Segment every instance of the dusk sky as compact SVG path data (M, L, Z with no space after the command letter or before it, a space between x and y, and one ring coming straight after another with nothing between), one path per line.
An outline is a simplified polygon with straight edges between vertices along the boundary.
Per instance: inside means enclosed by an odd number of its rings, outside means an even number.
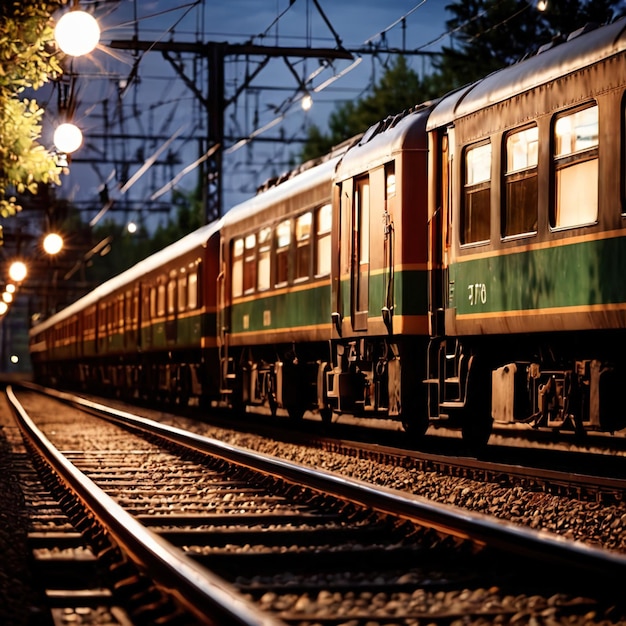
M346 50L380 49L379 55L363 54L357 63L345 60L334 61L332 67L321 67L318 59L289 58L289 64L280 58L270 60L225 111L225 133L232 138L257 134L265 140L238 145L233 138L225 147L223 188L225 209L253 195L256 187L269 177L284 172L301 145L265 141L278 135L290 140L304 137L311 121L322 128L338 103L359 98L380 78L390 57L386 50L394 47L431 53L450 41L445 37L448 0L317 0L232 0L228 2L205 1L181 3L170 0L124 0L117 3L98 3L95 14L103 30L99 48L88 57L75 59L69 68L76 74L77 106L75 121L83 131L86 143L73 157L70 176L65 178L58 195L80 203L97 199L104 184L115 204L110 216L123 220L149 216L150 226L167 219L168 183L186 191L196 186L198 168L192 166L201 154L197 137L206 136L206 113L197 97L161 52L138 52L109 48L111 40L130 41L135 35L141 41L166 43L248 42L264 46L336 48L338 40ZM225 66L226 99L231 98L241 89L247 75L255 72L261 58L228 57ZM208 70L204 60L188 54L174 60L200 92L206 94ZM307 114L301 110L297 76L303 81L319 72L308 84L313 91L313 107ZM410 64L417 73L428 72L428 55L409 55ZM53 127L56 113L56 94L51 94L47 125ZM146 141L122 141L121 135L146 136ZM92 210L85 213L85 222L96 218ZM170 166L160 165L169 153ZM123 173L121 163L131 162Z

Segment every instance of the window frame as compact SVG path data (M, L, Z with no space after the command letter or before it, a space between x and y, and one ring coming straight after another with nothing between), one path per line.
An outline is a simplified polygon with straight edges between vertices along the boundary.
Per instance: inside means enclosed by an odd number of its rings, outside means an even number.
M311 264L312 234L314 222L312 211L307 211L295 217L294 222L294 230L293 237L295 250L294 269L294 283L304 282L310 279L311 275ZM308 220L308 231L306 228L306 220ZM300 229L303 223L305 227Z
M493 182L493 147L490 138L465 146L463 150L462 169L462 197L459 220L460 224L459 233L459 239L462 247L482 245L488 244L491 240L491 206ZM468 230L467 226L469 201L481 192L488 192L486 201L476 207L485 211L486 204L486 225L487 237L478 237L467 240ZM472 169L469 165L469 154L487 147L489 148L489 158L488 177L469 182L469 176ZM480 226L480 216L475 222ZM480 160L476 160L476 164L480 165Z
M551 178L553 189L551 200L549 216L550 228L553 232L595 225L599 222L599 136L601 119L598 101L592 101L581 106L560 112L553 117L551 129ZM584 111L595 110L595 141L593 145L571 150L565 153L561 152L557 153L558 147L557 128L561 119L574 118ZM589 168L590 164L596 170L591 173L595 180L595 194L592 207L596 215L576 221L569 221L562 217L575 217L575 213L570 214L563 210L560 193L562 188L567 188L567 195L580 197L579 192L584 194L589 188L589 174L581 176L581 171ZM559 176L564 172L568 172L568 181L577 183L572 186L558 183L565 176ZM578 201L571 206L581 206L582 202ZM572 168L576 168L576 175L572 176ZM583 128L583 125L574 127L574 129Z
M315 224L315 278L319 277L330 276L331 272L332 236L332 221L333 217L332 208L332 203L326 203L315 210L314 218ZM328 213L325 217L324 213Z
M539 156L539 127L534 123L513 129L503 136L502 164L501 220L500 225L502 239L507 240L537 235L539 188L538 184ZM521 188L525 196L529 189L531 198L521 205L523 210L525 219L521 221L528 226L509 231L509 224L517 224L521 220L510 219L511 209L512 188L517 192ZM526 161L523 165L510 167L512 159L509 143L514 136L527 135L530 131L534 131L534 141L524 141ZM534 144L534 149L527 148ZM528 225L532 220L532 225Z

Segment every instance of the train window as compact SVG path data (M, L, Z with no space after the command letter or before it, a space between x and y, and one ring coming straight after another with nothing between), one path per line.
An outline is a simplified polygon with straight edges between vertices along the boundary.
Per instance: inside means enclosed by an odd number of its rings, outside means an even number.
M243 293L243 263L244 241L241 237L233 242L232 259L231 292L233 297L240 297Z
M185 273L180 273L182 274L178 277L177 286L177 295L178 311L185 311L187 307L187 277Z
M291 225L290 220L285 220L279 224L276 230L276 281L275 286L279 286L287 284L289 275L288 271L289 269L289 249L291 238Z
M197 308L198 304L198 276L196 272L192 272L194 273L189 274L187 284L187 305L190 310Z
M133 310L133 305L132 292L129 290L125 292L124 301L124 317L129 325L134 321Z
M270 227L262 229L259 233L258 269L257 284L257 290L262 291L269 289L271 285L271 236L272 232Z
M538 129L536 125L522 130L513 132L506 137L505 172L504 184L505 188L502 227L502 235L505 237L536 232L537 227L538 197L537 165L538 161Z
M386 198L393 197L396 193L396 185L395 166L395 162L386 163L385 168L386 190Z
M310 274L311 254L311 238L312 216L312 212L308 212L296 218L295 227L296 251L295 280L301 280L309 278Z
M244 293L251 293L254 291L256 283L256 234L252 234L245 237L244 244L244 261L243 284Z
M165 284L162 283L157 286L157 316L161 316L165 315L166 305L166 289Z
M490 236L491 169L492 151L490 143L484 143L467 149L465 154L464 193L461 215L461 243L464 244L488 241Z
M316 275L319 276L329 275L331 270L331 238L332 216L332 204L326 204L317 211L317 226Z
M175 313L176 309L176 291L177 287L176 280L172 278L168 280L167 287L167 313L171 314Z
M595 105L557 118L554 127L554 156L555 188L554 205L551 215L551 225L555 228L564 228L593 223L597 220L598 212L598 130L599 124L598 107Z
M107 306L107 331L109 335L109 340L115 330L116 324L116 302L109 302Z
M150 318L155 318L157 314L157 301L156 288L152 287L149 294L150 300Z
M125 318L124 301L123 296L120 296L117 301L117 309L118 327L120 331L123 331Z

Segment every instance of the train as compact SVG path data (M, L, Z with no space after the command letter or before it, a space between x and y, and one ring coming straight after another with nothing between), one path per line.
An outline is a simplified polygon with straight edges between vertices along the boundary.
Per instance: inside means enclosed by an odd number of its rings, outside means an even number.
M341 415L395 420L417 440L432 426L454 427L472 447L486 444L495 426L613 433L626 427L626 412L620 402L625 379L626 279L626 20L587 27L538 49L533 55L437 99L391 115L323 157L265 184L254 197L114 278L30 329L30 350L34 378L41 383L184 405L191 403L286 415L298 422L308 410L328 424Z

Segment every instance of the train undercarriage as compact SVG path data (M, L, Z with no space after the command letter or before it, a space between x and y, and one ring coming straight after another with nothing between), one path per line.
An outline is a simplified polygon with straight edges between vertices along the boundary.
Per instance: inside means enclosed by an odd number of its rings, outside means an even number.
M626 382L626 364L619 350L622 343L609 333L598 332L584 336L572 333L541 342L536 336L483 337L435 339L426 346L418 339L376 337L342 341L237 348L221 354L221 368L216 348L209 352L171 352L156 359L146 354L125 362L118 358L38 364L37 379L51 385L131 399L136 398L184 406L193 401L236 408L263 407L275 415L281 409L298 421L306 411L318 412L325 423L342 414L400 421L408 432L419 438L431 424L459 428L466 442L474 447L486 444L494 426L572 431L580 434L590 431L616 432L626 428L623 389Z
M225 403L232 406L245 405L267 407L274 415L279 409L285 409L291 418L301 419L305 411L317 411L324 422L330 422L337 415L348 414L358 417L387 418L401 421L405 427L416 433L425 431L428 425L425 416L423 387L415 366L423 361L424 348L415 341L392 342L384 338L363 338L342 343L295 345L231 349L227 357L222 358L222 398Z
M615 340L599 332L582 337L577 334L564 334L557 340L542 342L533 337L470 338L463 343L457 339L444 338L431 341L428 360L429 418L431 422L450 423L461 428L465 437L473 443L486 443L493 426L525 425L537 429L567 430L582 434L588 431L614 432L626 428L626 412L622 400L626 371Z

